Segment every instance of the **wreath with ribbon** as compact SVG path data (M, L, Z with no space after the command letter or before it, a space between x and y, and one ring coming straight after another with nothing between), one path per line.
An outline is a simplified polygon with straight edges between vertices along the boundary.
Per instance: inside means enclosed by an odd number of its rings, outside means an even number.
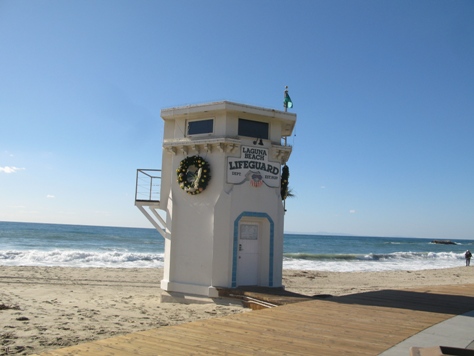
M211 177L210 172L210 168L209 163L205 161L202 157L198 156L190 156L192 157L187 157L181 161L178 169L177 170L177 181L181 189L182 189L187 193L193 195L199 194L206 189L207 186Z
M282 169L281 184L281 196L282 200L284 200L288 197L288 193L289 175L289 169L287 165L284 165Z

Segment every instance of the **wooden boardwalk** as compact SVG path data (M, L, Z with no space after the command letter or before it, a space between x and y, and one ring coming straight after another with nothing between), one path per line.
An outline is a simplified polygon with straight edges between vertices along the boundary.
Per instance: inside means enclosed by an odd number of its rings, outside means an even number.
M474 285L426 287L408 290L387 290L305 301L273 308L207 320L149 330L83 344L47 352L41 355L61 356L68 355L253 355L377 355L413 335L433 325L457 315L474 310ZM408 349L405 355L409 355Z

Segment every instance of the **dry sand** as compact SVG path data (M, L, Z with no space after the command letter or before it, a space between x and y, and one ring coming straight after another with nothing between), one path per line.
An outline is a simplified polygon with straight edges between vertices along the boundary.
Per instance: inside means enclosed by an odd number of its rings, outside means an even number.
M161 290L159 286L162 275L162 269L61 268L57 267L10 267L0 266L0 355L19 354L25 355L143 330L249 311L224 299L217 303L198 304L160 303ZM461 267L450 269L415 271L367 272L340 273L330 272L284 270L284 283L287 290L310 296L321 294L342 295L384 289L406 289L412 287L439 285L474 284L474 268Z

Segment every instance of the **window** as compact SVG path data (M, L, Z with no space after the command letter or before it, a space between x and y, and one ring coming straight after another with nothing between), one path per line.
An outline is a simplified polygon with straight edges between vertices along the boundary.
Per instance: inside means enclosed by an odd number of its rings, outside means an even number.
M213 133L213 119L208 119L204 120L200 120L190 121L187 124L187 135L189 135L209 134Z
M268 139L269 125L268 123L243 119L239 118L238 129L238 136L245 136L263 139Z
M258 238L258 232L259 228L258 224L246 224L242 223L240 226L240 239L251 240L257 240Z

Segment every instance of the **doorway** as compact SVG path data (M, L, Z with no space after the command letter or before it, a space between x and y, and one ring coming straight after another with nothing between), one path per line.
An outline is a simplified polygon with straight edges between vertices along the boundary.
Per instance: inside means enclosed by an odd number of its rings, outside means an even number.
M259 278L260 236L261 228L259 223L242 222L239 227L238 251L237 272L237 279L238 285L243 285L247 286L254 285L258 285Z
M242 212L234 221L233 245L232 250L232 277L231 288L244 285L273 286L274 260L274 223L270 216L266 213L256 212Z

